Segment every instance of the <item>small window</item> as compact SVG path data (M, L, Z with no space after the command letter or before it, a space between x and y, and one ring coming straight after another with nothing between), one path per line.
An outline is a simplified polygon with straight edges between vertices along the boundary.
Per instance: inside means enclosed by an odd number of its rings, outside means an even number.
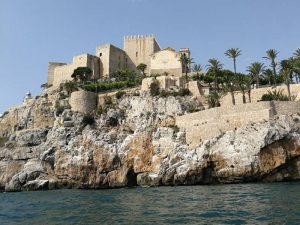
M99 55L101 58L102 54L102 53L100 53Z
M136 57L138 57L138 52L136 52Z

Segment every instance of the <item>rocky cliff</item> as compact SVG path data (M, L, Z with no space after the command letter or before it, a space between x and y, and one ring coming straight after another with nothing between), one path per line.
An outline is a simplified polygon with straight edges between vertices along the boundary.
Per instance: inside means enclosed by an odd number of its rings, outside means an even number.
M67 99L59 100L59 94L55 92L45 93L26 105L11 110L0 119L0 188L9 191L13 191L64 188L111 188L129 186L189 185L196 184L229 183L259 181L273 181L300 180L300 117L296 115L283 115L261 123L251 124L235 130L231 130L212 139L202 142L196 147L191 149L186 143L184 130L179 130L175 123L175 116L201 109L196 100L189 96L185 97L169 97L161 98L128 94L119 99L113 99L94 116L94 121L86 123L83 115L68 109Z

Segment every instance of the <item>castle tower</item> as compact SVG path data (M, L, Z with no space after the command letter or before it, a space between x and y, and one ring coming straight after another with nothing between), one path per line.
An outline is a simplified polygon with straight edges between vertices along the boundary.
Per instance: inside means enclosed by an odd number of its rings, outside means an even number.
M150 68L151 55L156 52L160 51L160 47L158 43L153 35L138 35L136 36L128 36L124 37L124 50L127 54L135 66L140 65L138 64L143 63L147 65L146 73L149 74Z

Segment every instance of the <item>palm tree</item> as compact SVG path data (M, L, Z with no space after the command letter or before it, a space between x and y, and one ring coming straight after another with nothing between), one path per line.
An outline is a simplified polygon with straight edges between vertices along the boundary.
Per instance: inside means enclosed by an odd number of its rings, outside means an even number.
M188 72L190 68L190 64L194 63L192 62L192 58L187 57L186 54L182 54L180 57L179 62L180 60L184 73L185 71L185 75L186 85L188 82Z
M245 94L247 90L248 92L246 81L247 83L247 77L245 75L241 74L237 74L236 77L236 82L238 90L240 90L242 94L243 105L244 104L246 103L246 98ZM250 85L250 91L251 89L251 83Z
M236 58L241 55L241 50L238 48L232 48L228 49L225 53L226 56L233 59L234 67L234 72L236 75Z
M202 64L194 64L193 69L192 68L193 72L195 72L197 76L197 79L200 79L200 74L203 69L201 65Z
M235 105L235 98L234 94L236 90L236 81L235 77L236 75L232 76L226 76L224 77L225 85L223 87L224 92L227 93L229 92L231 96L232 100L232 104Z
M277 64L275 60L277 56L280 53L274 49L270 49L266 51L266 55L268 56L262 57L271 61L271 66L273 70L274 80L274 81L275 86L277 82L276 79L277 74L276 73L276 68Z
M266 69L263 73L263 75L267 80L268 78L269 86L271 86L273 75L273 73L271 69Z
M223 68L223 64L218 60L214 58L212 58L208 60L208 62L209 64L205 66L208 68L208 73L209 73L213 74L214 78L215 89L217 90L218 88L218 75L219 71Z
M297 57L295 60L294 58L293 65L293 70L295 74L297 83L298 83L300 75L300 58L298 59Z
M264 70L264 68L265 68L263 63L257 62L252 63L250 66L249 66L247 70L250 74L251 75L256 78L256 88L260 87L259 86L259 79L261 75Z
M282 75L287 87L288 94L289 100L291 100L290 85L290 80L293 73L293 63L292 61L288 59L289 60L283 60L280 62L281 70L281 75Z
M300 59L300 48L299 48L295 51L294 56L299 59Z

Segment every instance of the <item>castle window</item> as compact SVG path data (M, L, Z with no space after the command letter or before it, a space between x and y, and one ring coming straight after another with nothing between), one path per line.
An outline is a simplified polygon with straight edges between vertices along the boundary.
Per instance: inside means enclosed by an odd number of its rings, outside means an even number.
M138 57L138 52L136 52L136 57Z
M102 53L100 53L99 55L101 58L102 54Z

